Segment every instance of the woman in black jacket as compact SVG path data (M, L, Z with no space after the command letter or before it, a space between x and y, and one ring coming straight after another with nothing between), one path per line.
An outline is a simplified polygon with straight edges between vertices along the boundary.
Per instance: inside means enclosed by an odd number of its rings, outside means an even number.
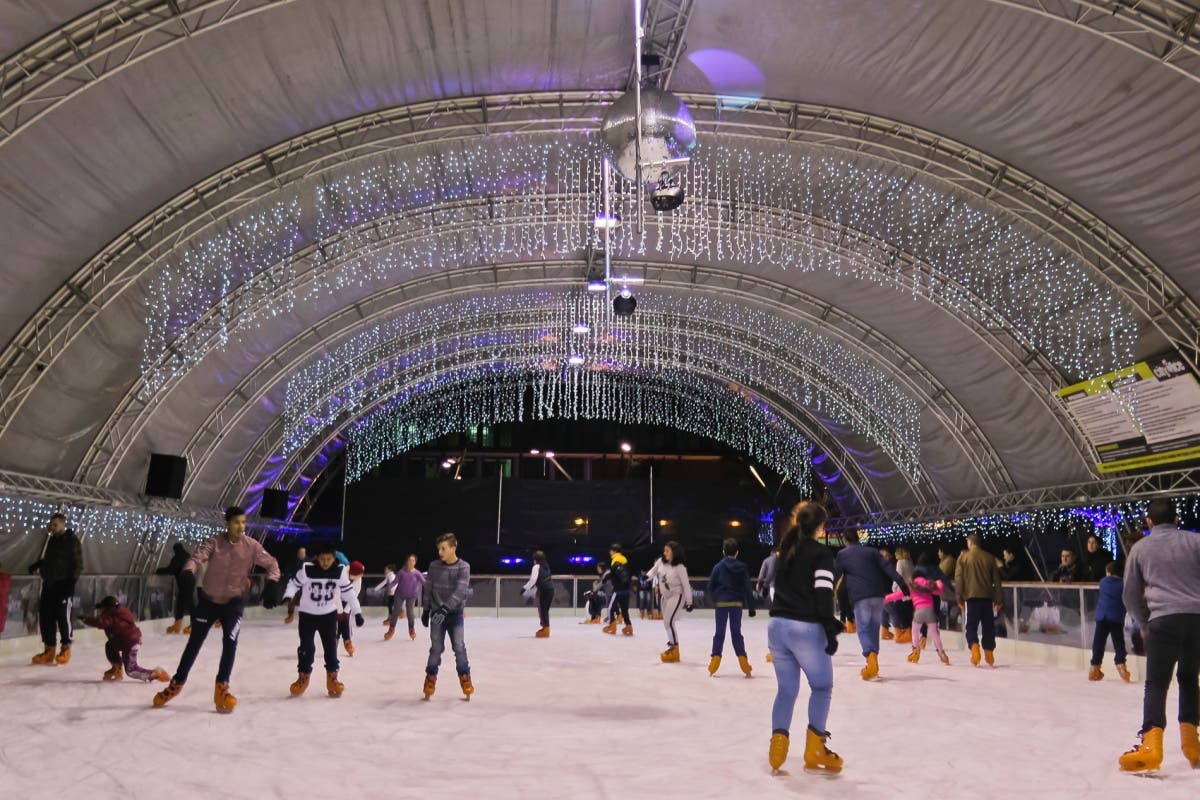
M535 634L535 638L548 638L550 634L550 625L549 610L554 598L554 588L550 566L544 551L539 550L534 552L533 557L534 562L529 581L524 585L523 590L527 592L536 588L539 613L540 628Z
M167 634L190 633L190 626L184 631L183 619L192 612L194 605L194 591L190 585L186 586L179 581L179 576L191 555L181 543L175 542L173 549L173 556L168 565L156 571L156 574L163 574L170 575L176 579L176 598L174 606L174 622L166 630Z
M842 758L825 746L830 733L825 728L830 706L833 681L832 655L837 651L837 637L843 626L834 616L834 562L832 550L817 542L827 517L825 509L817 503L802 502L792 510L781 539L768 639L777 681L777 692L772 712L772 734L769 751L769 763L776 773L787 758L792 718L798 695L801 671L806 676L810 689L804 762L805 768L839 772L843 766Z

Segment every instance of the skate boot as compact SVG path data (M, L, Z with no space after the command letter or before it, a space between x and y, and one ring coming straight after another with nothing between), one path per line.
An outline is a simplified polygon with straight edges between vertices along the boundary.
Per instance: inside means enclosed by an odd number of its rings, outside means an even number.
M984 659L987 665L994 667L995 665L994 650L984 650Z
M778 774L780 769L786 761L790 741L788 733L783 731L776 731L772 733L769 748L769 763L772 770L772 774Z
M69 663L71 656L71 646L67 644L62 646L58 654L54 659L54 662L59 665L65 665Z
M663 663L678 663L680 660L678 645L668 645L667 650L660 654L660 658Z
M622 629L622 634L626 636L633 636L633 629L632 625L626 624Z
M814 770L822 770L830 772L840 772L843 766L843 761L840 756L826 747L826 742L830 736L829 732L819 733L810 726L807 730L806 737L806 744L804 756L805 769Z
M867 654L866 659L866 664L860 673L863 680L868 681L875 679L879 673L878 658L877 653L872 652Z
M291 624L294 620L294 613L288 613L283 620L284 624Z
M592 617L588 620L587 624L601 624L602 621L601 617L597 615Z
M46 646L43 651L32 658L31 664L36 665L51 665L55 664L55 650L53 646Z
M856 625L854 621L846 621L844 624L844 632L848 634L855 634L857 630Z
M911 629L899 629L895 637L895 641L897 644L906 643L912 643L912 638Z
M1122 680L1127 683L1131 682L1131 675L1127 668L1125 664L1119 664L1115 666Z
M752 677L752 668L746 655L738 656L739 665L746 678Z
M103 674L103 680L108 681L118 681L123 679L124 676L122 664L118 663L112 663L109 670L105 671Z
M161 668L155 668L151 673L150 680L167 683L170 679L170 677L166 671Z
M212 626L214 629L218 629L218 630L222 628L222 622L219 620L215 620L217 621L214 621Z
M465 699L469 700L474 691L474 689L470 674L459 675L460 687Z
M769 652L766 654L765 661L768 663L773 663L773 654Z
M535 638L550 638L550 629L547 625L547 627L541 627L535 634Z
M168 634L178 634L182 632L182 620L175 620L173 624L168 627L165 632Z
M1103 679L1104 675L1099 665L1094 665L1090 667L1088 675L1089 681L1099 681Z
M1120 770L1133 772L1159 770L1163 759L1163 752L1162 748L1163 728L1156 727L1148 730L1141 735L1141 742L1119 757Z
M892 640L895 638L888 626L881 627L880 638L883 640Z
M710 661L708 665L708 672L710 676L715 675L719 668L722 659L720 655L714 655L710 657Z
M617 625L615 621L613 621L606 625L602 627L602 632L606 634L615 635Z
M432 674L427 674L424 681L423 690L423 699L428 701L435 692L436 686L437 676Z
M416 638L416 633L413 629L409 631L410 640L415 640Z
M182 691L184 684L171 680L166 687L155 695L153 701L154 707L161 707L165 705Z
M978 644L972 644L970 647L970 661L973 666L979 666L981 659L981 651Z
M950 660L947 654L944 650L938 650L938 655L940 659L943 664L949 666L950 664Z
M290 685L289 690L291 696L300 696L307 690L311 677L310 673L298 673L297 680Z
M355 652L355 648L351 640L348 639L343 641L344 647L346 652L349 657L353 657Z
M345 688L343 683L338 680L338 672L327 672L327 677L326 686L329 697L336 698L341 697Z
M1193 769L1200 768L1200 734L1198 734L1197 726L1190 723L1180 723L1181 747L1183 754Z
M192 631L192 627L190 625L186 626L185 626L182 632L185 635L189 635Z
M227 714L232 713L237 703L237 698L230 693L228 683L216 683L214 689L214 705L219 713Z
M907 657L907 660L911 663L915 664L919 662L921 651L919 647L913 647L910 653Z
M388 641L394 636L395 630L395 626L389 626L388 630L384 633L384 641Z

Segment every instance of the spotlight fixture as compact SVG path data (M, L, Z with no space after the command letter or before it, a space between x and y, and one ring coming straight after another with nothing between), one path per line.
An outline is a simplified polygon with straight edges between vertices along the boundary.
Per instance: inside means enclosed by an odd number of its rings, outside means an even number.
M544 456L548 459L554 459L556 454L552 451L546 451Z
M448 461L443 461L441 465L443 469L448 469L452 466L452 462Z
M632 450L632 445L627 442L620 442L620 450L624 453L630 453Z
M607 285L603 279L595 279L593 280L589 280L587 286L587 291L597 293L606 291Z
M585 335L589 333L590 329L589 325L582 323L576 323L572 328L572 332L577 335Z
M627 286L623 286L618 295L614 297L612 302L613 312L616 316L632 316L636 309L637 302L629 288Z
M685 198L684 192L678 178L664 171L661 176L656 187L650 193L650 202L653 209L657 212L670 212L682 205Z
M532 449L528 452L533 456L536 456L541 454L540 450L535 448L536 449Z
M659 519L658 523L660 527L666 527L669 525L669 521L666 519Z
M573 521L575 526L582 526L586 524L587 520L582 517L576 517Z
M567 361L569 365L574 366L580 366L584 364L585 360L584 356L577 354L573 354L568 357Z
M729 526L735 528L740 527L742 523L738 520L734 519L729 522Z

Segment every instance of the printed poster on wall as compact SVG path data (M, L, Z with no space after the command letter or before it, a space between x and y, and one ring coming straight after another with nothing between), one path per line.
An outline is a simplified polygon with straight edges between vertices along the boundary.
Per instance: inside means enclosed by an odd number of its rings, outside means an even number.
M1102 474L1168 465L1174 463L1200 459L1200 380L1176 352L1172 351L1120 370L1058 390L1055 394L1075 423L1091 442L1098 455L1097 471Z

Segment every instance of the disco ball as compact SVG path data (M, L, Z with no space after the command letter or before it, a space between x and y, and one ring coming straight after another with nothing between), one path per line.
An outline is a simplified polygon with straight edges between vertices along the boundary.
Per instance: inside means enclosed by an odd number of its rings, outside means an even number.
M642 89L642 130L641 153L643 163L655 162L688 157L696 145L696 131L693 117L684 102L676 96L653 87ZM620 174L630 181L636 180L636 119L637 113L635 92L629 90L610 106L601 123L601 136L613 165ZM657 180L662 172L671 168L649 167L642 176L646 182Z

